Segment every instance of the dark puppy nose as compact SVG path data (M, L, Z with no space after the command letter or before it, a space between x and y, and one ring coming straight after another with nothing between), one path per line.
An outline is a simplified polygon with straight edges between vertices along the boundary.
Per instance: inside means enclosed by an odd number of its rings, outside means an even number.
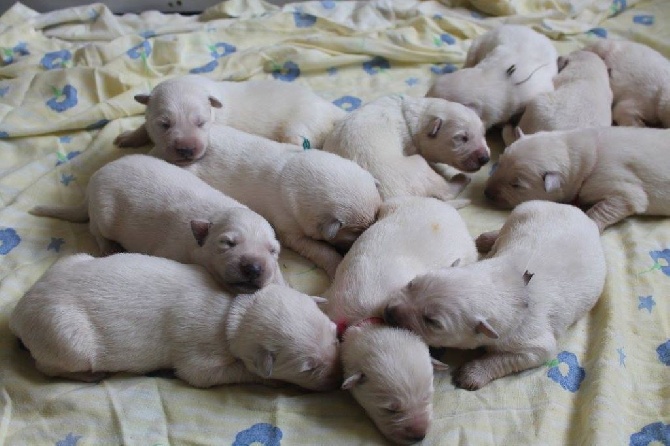
M186 159L193 159L195 154L195 149L191 148L178 148L180 149L176 149L176 152L181 158Z
M425 439L425 434L420 434L422 435L411 435L407 437L408 440L414 443L419 442Z
M485 155L479 155L477 159L479 164L483 166L484 165L489 162L490 158L489 156L484 154Z
M251 262L253 263L248 263L241 266L241 271L248 279L252 280L258 278L262 272L262 268L260 264L255 262Z
M390 306L386 306L383 313L383 318L387 324L392 325L397 325L397 321L394 309Z

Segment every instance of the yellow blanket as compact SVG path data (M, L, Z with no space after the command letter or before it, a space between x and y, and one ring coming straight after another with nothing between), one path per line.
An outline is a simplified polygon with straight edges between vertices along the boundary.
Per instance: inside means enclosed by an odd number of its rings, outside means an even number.
M384 94L397 93L422 96L435 76L459 68L472 38L501 23L524 23L551 37L562 54L604 37L641 41L670 57L670 1L572 0L313 1L277 7L259 0L233 0L214 6L197 17L156 14L114 16L101 3L40 14L18 3L0 18L0 361L0 445L175 445L192 444L327 445L382 444L386 443L362 410L345 391L313 394L290 388L267 388L259 386L223 386L207 390L194 389L177 380L120 374L95 385L44 378L8 331L8 319L17 300L59 256L80 251L97 252L86 226L30 216L27 211L36 204L73 204L81 201L89 176L101 165L124 154L148 150L120 150L111 144L115 136L142 123L143 107L132 100L136 93L145 93L167 76L196 72L217 79L239 80L269 78L306 85L347 111ZM558 356L542 367L501 379L474 393L454 388L448 373L436 376L433 425L424 444L465 445L579 444L618 445L670 444L670 220L659 218L631 218L603 234L610 276L599 304L562 339ZM490 209L481 194L489 166L485 167L463 194L474 203L461 211L473 236L501 225L507 213ZM284 250L281 263L289 283L303 291L317 295L327 287L325 275L299 256ZM458 366L464 354L451 351L447 362Z

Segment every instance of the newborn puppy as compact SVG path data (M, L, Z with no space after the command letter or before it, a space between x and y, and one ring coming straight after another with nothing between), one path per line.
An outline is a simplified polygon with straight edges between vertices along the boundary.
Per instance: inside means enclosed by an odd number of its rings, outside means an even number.
M597 226L577 207L543 201L532 201L520 205L514 209L500 231L481 235L477 245L492 249L488 258L474 264L430 272L411 281L398 292L385 311L386 321L415 331L431 346L471 349L483 346L488 350L484 356L464 364L454 376L458 386L472 390L478 389L495 379L517 372L542 365L556 353L558 340L572 324L582 317L594 306L603 290L606 276L606 264Z
M478 114L486 128L509 121L513 116L521 112L527 103L538 94L553 90L552 78L557 74L557 52L549 39L527 27L519 25L502 25L474 39L469 49L463 69L438 77L425 96L441 98L463 104L471 108Z
M134 131L124 132L115 139L115 144L124 147L139 147L152 142L185 159L194 160L200 158L207 148L209 128L212 122L228 125L243 131L278 141L301 145L305 142L313 147L321 147L325 136L332 130L334 123L346 114L343 110L318 96L305 87L295 84L271 80L262 80L242 82L217 82L198 75L184 75L158 83L150 95L144 94L135 95L135 99L146 106L146 123Z
M380 316L391 294L416 276L437 268L448 267L455 263L467 264L477 260L476 248L465 224L455 208L434 198L416 197L398 197L384 202L381 207L377 222L362 234L345 256L338 268L332 283L323 295L329 302L322 307L328 316L339 324L347 325L372 316Z
M524 201L539 199L567 203L576 203L589 209L587 213L597 224L601 231L627 217L635 214L658 215L670 215L670 197L666 192L669 184L670 158L666 156L670 148L670 130L621 127L602 127L565 131L543 132L523 137L507 148L500 157L498 167L488 179L484 195L501 208L511 208Z
M429 430L432 419L433 367L427 346L415 335L405 330L377 325L366 322L358 326L351 326L345 333L341 348L341 355L345 378L342 388L351 391L352 395L365 410L385 437L397 444L410 444L423 440ZM446 366L436 366L436 370L443 370Z
M374 222L381 200L373 178L368 172L353 162L332 154L316 150L303 150L297 146L279 143L214 123L209 132L209 148L206 156L184 168L215 188L246 205L266 218L275 229L282 244L304 256L326 271L332 278L342 257L335 248L348 249L356 238ZM169 147L157 146L151 153L156 156L170 159Z
M614 122L621 126L633 126L637 127L654 126L670 127L670 62L661 54L645 45L633 42L604 39L584 49L594 52L602 58L610 71L610 84L614 97L612 114Z
M459 174L447 183L428 163L444 163L467 172L474 172L489 161L490 152L486 142L482 123L473 111L462 105L432 98L414 98L407 96L387 96L376 100L351 113L336 125L334 130L326 139L323 150L334 153L353 160L371 173L380 182L380 191L383 199L406 195L429 196L445 200L455 197L470 181Z
M610 88L607 67L597 55L586 51L575 51L566 56L561 56L558 60L560 72L553 80L555 90L538 95L528 103L515 131L510 124L503 129L503 138L507 146L519 138L520 132L527 134L543 131L562 130L591 127L610 126L612 122L611 110L613 97Z
M318 309L312 298L286 287L271 285L252 295L233 296L222 291L202 267L139 254L119 254L97 259L83 253L58 260L17 304L10 318L10 329L22 341L36 361L37 368L46 375L89 381L101 380L107 372L123 371L142 374L153 370L173 368L179 378L196 387L207 387L221 384L259 382L269 379L285 381L313 390L334 389L341 381L335 325Z
M159 159L144 155L129 155L107 164L94 173L87 186L86 200L80 206L69 208L38 206L31 211L32 215L50 216L77 222L86 222L90 217L90 230L104 255L112 253L118 244L128 251L163 257L185 263L201 264L223 285L236 292L252 292L270 283L284 284L278 263L279 244L269 223L262 217L233 199L226 196L190 173Z

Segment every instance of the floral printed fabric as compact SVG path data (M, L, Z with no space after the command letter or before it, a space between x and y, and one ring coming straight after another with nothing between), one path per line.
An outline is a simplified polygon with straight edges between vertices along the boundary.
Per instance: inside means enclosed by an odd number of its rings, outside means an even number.
M196 390L175 379L118 374L98 385L46 379L36 371L27 353L19 349L8 328L8 318L17 300L59 256L82 251L98 253L86 225L30 216L27 211L36 204L75 204L81 200L90 175L101 165L127 153L145 153L149 148L123 151L111 145L119 132L137 127L143 120L144 107L132 100L169 76L194 73L221 80L273 79L307 86L349 113L384 94L424 95L435 77L460 69L472 38L503 22L524 23L551 37L562 54L599 39L635 39L667 53L670 39L670 2L663 0L571 0L367 1L307 1L279 7L259 0L232 0L216 5L197 17L152 13L114 16L101 3L40 14L18 3L0 18L0 299L0 443L72 445L94 444L311 445L387 444L348 393L311 394L296 389L238 385ZM474 393L454 388L449 373L435 375L434 421L424 445L461 444L670 444L667 384L670 380L670 218L632 218L606 231L602 238L610 274L600 302L560 340L556 354L541 367L501 379ZM463 195L474 203L460 210L473 236L499 227L507 214L490 208L480 196L483 184L503 146L494 134L489 140L494 160L477 173ZM284 249L280 260L289 284L307 293L318 295L329 285L324 274L298 255ZM451 352L448 360L455 368L463 359L459 352ZM464 5L450 10L448 3Z

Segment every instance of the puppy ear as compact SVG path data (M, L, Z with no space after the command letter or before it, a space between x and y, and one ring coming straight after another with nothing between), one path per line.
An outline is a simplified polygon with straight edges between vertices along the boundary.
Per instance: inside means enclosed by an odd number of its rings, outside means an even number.
M431 130L428 135L428 136L432 138L436 137L436 136L440 129L442 125L443 121L441 118L434 118L431 125L432 126Z
M211 106L215 108L222 108L222 103L216 98L212 96L209 96L209 101Z
M480 320L475 328L476 332L483 334L488 337L494 339L498 339L499 335L485 319Z
M199 246L202 247L204 244L209 233L212 223L206 220L201 220L195 219L190 222L192 232Z
M431 358L431 362L434 371L448 371L450 367L446 364L432 357Z
M459 266L461 262L461 258L459 258L455 260L451 265L451 267L455 267Z
M334 239L338 231L343 227L343 222L338 219L334 219L327 223L321 223L319 229L323 238L326 240L330 240Z
M147 105L150 99L150 95L146 94L137 94L139 95L135 95L134 98L137 102L142 104Z
M328 302L328 299L318 296L310 296L314 302L318 305L319 304L323 304Z
M318 361L314 358L307 358L302 363L299 372L304 372L315 369L318 365Z
M351 389L358 384L364 383L366 378L362 372L358 372L346 378L341 386L341 389L346 390Z
M524 285L528 285L528 284L534 275L534 273L531 273L527 270L526 270L523 275Z
M254 358L253 365L257 374L264 378L270 378L271 376L275 359L275 355L267 349L261 348Z
M516 139L520 139L525 137L526 136L523 131L519 126L517 126L514 128L514 132Z
M552 192L559 189L561 185L561 181L560 174L554 171L545 172L543 177L545 189L546 192Z
M566 57L562 56L559 56L557 59L557 64L558 72L562 71L567 65L568 65L569 61Z

